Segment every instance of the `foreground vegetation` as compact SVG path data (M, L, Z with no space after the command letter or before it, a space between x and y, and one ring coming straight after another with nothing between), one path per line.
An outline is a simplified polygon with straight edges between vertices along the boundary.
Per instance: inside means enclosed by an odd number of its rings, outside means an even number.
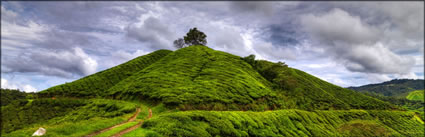
M0 91L1 97L0 95L1 99L1 106L6 106L16 100L25 99L27 98L28 94L25 93L15 89L5 89L1 88Z
M75 136L84 135L97 130L122 122L131 115L131 113L135 111L137 104L123 101L99 99L93 99L89 100L85 99L70 99L65 98L61 99L37 99L32 101L20 100L12 103L5 107L2 107L2 135L9 136L28 136L35 132L40 127L42 127L49 131L46 135L49 136Z
M147 136L201 136L205 137L214 136L424 136L424 128L423 121L417 117L414 113L397 111L351 110L327 111L315 111L311 112L299 110L279 110L275 111L255 112L227 111L191 111L171 113L158 116L146 121L142 126L147 134Z

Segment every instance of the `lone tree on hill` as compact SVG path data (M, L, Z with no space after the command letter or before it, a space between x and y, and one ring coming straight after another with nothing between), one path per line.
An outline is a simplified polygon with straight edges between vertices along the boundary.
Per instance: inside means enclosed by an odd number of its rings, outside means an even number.
M177 48L181 48L185 47L185 44L183 39L181 38L179 38L173 42L174 46Z
M182 48L187 46L198 45L204 45L204 47L207 43L206 37L207 37L204 33L200 31L195 27L195 28L190 29L188 33L184 37L184 39L180 38L174 41L173 43L176 48Z
M184 38L185 43L190 46L193 45L206 45L207 43L206 37L208 37L202 32L197 30L196 26L195 28L189 30L189 31Z

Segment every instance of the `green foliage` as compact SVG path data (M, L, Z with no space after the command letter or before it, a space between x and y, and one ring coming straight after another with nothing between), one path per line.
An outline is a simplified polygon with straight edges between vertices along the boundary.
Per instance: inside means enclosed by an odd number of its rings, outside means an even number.
M93 137L109 137L116 134L117 133L119 133L121 131L131 127L138 124L138 122L129 122L120 126L110 130L102 133L95 136Z
M99 117L95 117L87 120L73 121L68 121L59 123L55 123L55 122L51 120L46 123L47 124L44 123L36 124L30 127L12 132L7 134L2 134L2 136L13 137L26 137L30 136L40 127L44 127L47 131L45 135L42 137L62 137L66 136L75 137L80 137L91 133L120 123L128 119L132 114L126 114L126 115L118 117L111 118Z
M348 87L351 89L362 92L366 92L379 94L385 96L390 96L402 98L405 98L409 92L416 90L419 90L424 89L424 85L425 81L420 79L416 80L406 79L395 79L393 80L376 84L371 84L358 87Z
M396 109L395 106L388 103L344 88L339 87L299 70L291 68L281 62L275 63L262 60L258 60L253 63L250 63L262 76L272 83L272 87L277 93L281 94L282 99L286 104L286 108L294 108L306 110L314 110L318 109L322 110L337 109L378 109L382 110L389 109Z
M409 100L405 98L401 98L389 96L383 96L379 94L366 92L364 94L378 99L384 101L388 102L397 106L400 108L413 112L419 113L422 119L425 119L424 114L424 102L415 100Z
M207 37L204 33L200 31L195 27L195 28L190 29L188 33L184 37L185 44L189 46L196 45L204 45L204 47L207 43L206 37Z
M9 104L15 100L24 99L26 98L27 94L24 92L18 91L20 90L10 89L5 89L1 88L0 91L1 97L0 95L1 99L1 106L5 106Z
M100 99L87 100L79 99L70 99L64 98L62 99L37 99L30 102L26 100L22 100L14 103L2 108L2 129L1 127L2 133L8 133L15 130L29 127L33 124L37 124L46 123L46 121L50 121L54 124L71 122L75 122L83 120L87 120L95 117L106 118L110 118L124 115L135 111L136 107L136 104L130 103L123 101L119 101Z
M413 91L408 94L406 98L409 100L413 100L420 101L424 102L424 90L415 90L417 91Z
M275 95L271 91L268 86L269 82L263 78L248 64L243 61L237 56L222 52L213 50L204 46L191 46L176 51L170 54L143 70L117 84L109 90L110 95L120 99L133 99L137 97L150 100L157 100L169 107L178 107L183 110L197 109L212 110L240 110L254 108L258 108L254 105L264 106L264 108L272 107L279 104L273 104L269 102Z
M144 122L142 127L147 130L165 136L201 136L205 137L216 136L341 136L352 135L359 132L364 132L363 135L377 136L382 135L407 136L424 136L424 127L420 120L411 120L415 117L414 113L395 111L368 111L360 110L338 111L317 111L311 112L299 110L280 110L276 111L254 112L228 111L190 111L171 113L158 116ZM376 132L373 129L384 130ZM353 130L353 127L360 127Z
M30 103L26 100L22 100L1 108L2 114L2 132L10 132L25 127L26 125L45 121L58 116L63 116L77 108L81 106L85 105L86 102L82 100L68 99L53 100L51 99L39 99L31 102Z
M114 67L91 75L72 82L60 85L41 91L40 95L47 96L61 96L84 97L88 97L105 96L107 90L119 82L136 73L137 72L142 70L148 66L170 53L172 51L166 50L159 50L152 53L142 56L136 58L120 65Z
M401 134L385 125L375 121L365 120L354 120L342 125L338 128L338 132L339 132L344 136L352 136L361 137L380 136L401 136Z
M70 83L54 87L43 92L62 95L79 96L89 97L94 96L99 96L118 99L133 100L144 100L156 103L162 103L169 108L178 108L182 110L248 110L259 111L281 109L325 110L334 109L396 109L394 105L331 84L299 70L291 68L282 62L274 63L262 60L255 60L254 54L244 58L198 45L183 48L173 52L162 50L138 58L121 65ZM101 90L89 90L90 84L76 84L81 82L101 86ZM130 70L130 64L144 66L134 70ZM119 75L119 79L111 81L113 75ZM99 79L87 80L103 76L103 79ZM84 90L75 90L81 86ZM141 61L150 59L148 63ZM106 87L104 83L111 83ZM120 77L125 74L129 77Z
M178 49L185 47L185 44L183 39L181 38L179 38L173 42L174 47L176 47Z
M137 128L139 129L136 129L128 133L123 135L122 137L156 137L161 136L158 133L151 131L141 128Z

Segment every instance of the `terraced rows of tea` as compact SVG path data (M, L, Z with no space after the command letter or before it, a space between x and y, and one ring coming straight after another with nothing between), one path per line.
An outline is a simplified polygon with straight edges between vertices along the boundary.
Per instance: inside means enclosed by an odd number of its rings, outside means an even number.
M122 64L111 68L80 79L73 82L60 85L50 88L41 93L48 94L65 96L82 97L90 97L103 96L106 94L105 91L119 82L150 65L168 54L172 52L168 50L159 50L144 56L141 56Z

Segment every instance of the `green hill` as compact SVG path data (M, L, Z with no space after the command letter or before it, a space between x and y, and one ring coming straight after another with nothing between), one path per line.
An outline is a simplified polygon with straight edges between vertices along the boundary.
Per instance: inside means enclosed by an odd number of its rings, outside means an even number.
M424 90L415 90L417 91L413 91L408 94L406 98L410 100L415 100L424 102Z
M420 79L416 80L408 79L395 79L393 80L381 83L373 84L366 85L358 87L349 87L349 89L355 90L361 92L366 92L378 94L385 96L391 96L401 98L405 98L411 91L424 89L424 87L425 81Z
M132 100L149 100L163 103L168 107L177 107L182 110L200 109L205 110L253 110L257 111L279 109L298 109L311 110L320 109L324 110L333 109L394 109L395 107L390 104L371 97L366 96L356 92L339 87L319 79L302 71L288 67L282 64L265 61L249 61L238 56L211 49L205 46L190 46L173 52L162 50L138 58L113 68L100 72L70 83L50 88L41 92L58 95L79 97L86 96L100 96L117 99ZM129 67L133 65L142 67Z
M115 84L141 70L160 59L165 56L172 51L166 50L159 50L152 53L148 54L144 56L141 56L122 64L103 71L101 71L91 75L69 83L63 84L53 87L47 89L41 92L42 95L49 96L64 96L83 97L87 97L104 96L106 90L115 85Z
M204 46L193 46L178 50L168 55L161 60L132 76L126 79L109 89L109 93L117 98L132 98L138 95L140 98L147 98L151 100L160 100L167 105L180 105L184 109L192 109L192 107L200 109L225 109L227 104L233 104L230 107L238 108L242 105L253 104L263 104L271 100L268 98L273 98L277 95L270 89L270 83L259 75L250 65L246 63L237 56L222 52L213 50Z
M123 136L424 136L424 123L417 113L405 111L401 107L361 93L334 85L295 68L291 68L281 62L275 63L263 60L255 60L255 56L241 57L220 51L214 50L205 46L190 46L175 51L161 50L139 57L120 65L77 80L47 89L29 97L16 94L16 102L9 99L8 104L2 107L2 136L29 136L40 127L45 127L47 131L46 136L82 136L91 134L111 126L118 127L99 135L113 135L123 129L138 123L134 121L119 127L118 124L129 119L137 106L141 106L136 113L135 118L144 121L141 127Z

